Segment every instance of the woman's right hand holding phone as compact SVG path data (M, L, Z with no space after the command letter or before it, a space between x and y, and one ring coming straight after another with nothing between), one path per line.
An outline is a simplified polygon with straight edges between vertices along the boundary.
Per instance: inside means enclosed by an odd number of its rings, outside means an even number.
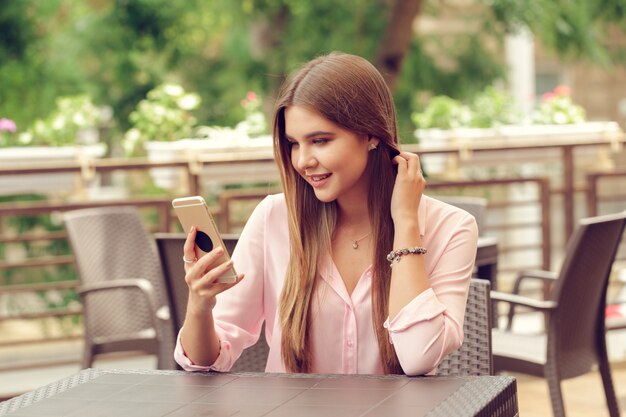
M218 265L218 259L223 253L223 248L218 246L199 259L196 259L195 241L196 235L196 229L194 226L187 236L184 246L184 259L189 260L193 260L193 262L185 262L184 268L186 273L185 280L189 288L189 299L187 309L196 314L205 315L210 313L215 305L216 301L216 295L230 288L235 285L243 279L243 274L238 274L236 283L224 283L216 282L217 278L227 271L232 265L232 260Z

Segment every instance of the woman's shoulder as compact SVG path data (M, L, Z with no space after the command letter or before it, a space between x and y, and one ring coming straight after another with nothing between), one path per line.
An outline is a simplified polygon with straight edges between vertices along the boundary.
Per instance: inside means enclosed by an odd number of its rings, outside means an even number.
M467 211L450 203L431 197L423 195L420 204L420 219L425 219L423 222L420 220L420 226L425 237L442 242L446 242L448 237L464 235L468 233L476 239L478 236L478 226L475 217ZM433 242L429 240L428 244L432 246Z
M446 201L445 197L440 198L423 195L420 203L425 205L427 215L432 221L432 217L460 221L469 221L474 220L474 216L467 211Z
M271 194L264 197L257 205L250 215L242 232L241 236L263 236L261 235L275 236L283 234L283 229L287 229L287 208L283 194Z
M287 209L285 197L283 193L277 193L275 194L269 194L261 200L256 209L256 211L261 211L264 215L265 218L278 218L287 219Z
M269 194L261 201L259 205L265 206L265 209L274 210L286 209L286 202L284 193L276 193L274 194Z

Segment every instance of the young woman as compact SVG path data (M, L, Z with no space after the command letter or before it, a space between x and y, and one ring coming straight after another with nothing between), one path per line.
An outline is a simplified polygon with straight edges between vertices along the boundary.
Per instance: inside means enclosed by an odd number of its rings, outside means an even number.
M417 154L399 152L395 110L392 97L380 73L367 61L354 55L334 53L309 61L287 81L277 100L273 126L275 158L280 170L284 194L270 195L257 206L242 232L231 261L240 274L237 284L220 284L212 281L231 265L215 263L219 248L198 260L194 259L195 230L190 231L184 248L185 278L190 290L187 314L176 346L175 359L184 369L228 371L244 349L257 341L264 321L270 351L266 372L358 373L363 374L400 373L415 375L430 373L447 354L462 344L464 311L476 251L477 229L474 218L466 212L423 195L425 184Z

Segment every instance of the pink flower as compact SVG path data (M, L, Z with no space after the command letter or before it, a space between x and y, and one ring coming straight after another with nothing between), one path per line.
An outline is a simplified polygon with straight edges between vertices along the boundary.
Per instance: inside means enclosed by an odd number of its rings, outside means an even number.
M556 98L556 94L553 92L547 92L549 93L544 93L542 96L542 101L550 101Z
M0 131L16 132L17 128L15 123L13 120L6 118L0 118Z
M558 85L560 86L556 86L553 91L555 95L560 96L570 96L571 92L571 90L568 86L564 85Z
M255 92L251 91L249 93L248 91L246 98L250 101L255 101L257 98L257 96Z

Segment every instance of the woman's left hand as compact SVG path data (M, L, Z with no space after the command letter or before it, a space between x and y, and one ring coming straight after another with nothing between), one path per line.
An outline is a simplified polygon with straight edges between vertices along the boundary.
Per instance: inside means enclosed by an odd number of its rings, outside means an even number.
M417 217L418 209L423 192L426 187L426 182L422 174L421 165L418 155L410 152L402 152L391 161L398 166L398 171L391 199L391 215L396 227L404 222L416 221Z

